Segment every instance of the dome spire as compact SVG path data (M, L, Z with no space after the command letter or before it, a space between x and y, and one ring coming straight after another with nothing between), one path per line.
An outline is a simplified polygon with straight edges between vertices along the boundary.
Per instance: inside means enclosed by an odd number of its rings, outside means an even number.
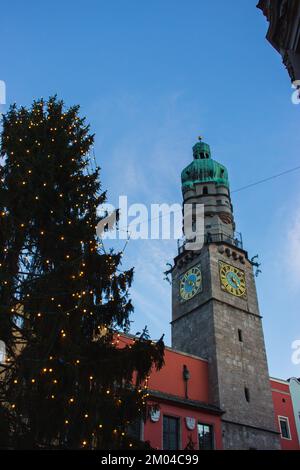
M202 136L198 136L198 141L193 147L193 154L194 160L202 159L206 159L211 158L211 155L210 146L202 140L203 138Z

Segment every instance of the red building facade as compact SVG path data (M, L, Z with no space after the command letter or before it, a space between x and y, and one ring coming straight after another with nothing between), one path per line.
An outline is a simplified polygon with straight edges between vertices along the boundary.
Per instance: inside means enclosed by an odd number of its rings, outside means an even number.
M209 363L204 359L166 348L165 357L165 364L161 371L153 371L148 382L150 396L149 400L148 417L142 428L142 439L147 442L155 449L185 449L189 448L198 450L214 449L219 450L223 449L222 440L221 418L225 411L212 405L210 401L208 383ZM291 395L288 381L271 378L270 382L275 413L274 418L276 428L280 436L281 450L300 450Z
M153 449L164 450L223 450L222 424L221 419L225 411L212 404L209 395L209 362L205 359L174 350L166 347L165 354L165 364L160 371L153 370L147 382L149 397L147 418L142 424L139 431L139 437L150 445ZM280 379L270 378L270 382L274 407L274 421L280 440L282 450L300 450L300 446L296 427L295 416L289 382ZM122 344L129 344L133 340L128 337L123 337Z
M172 350L167 348L165 352L165 365L161 371L152 373L148 382L150 398L148 418L144 425L143 439L149 442L154 449L184 449L188 448L195 449L222 449L221 416L223 412L217 407L210 404L208 390L208 364L206 360Z
M297 419L294 414L292 399L290 391L289 382L280 379L270 378L275 415L275 423L281 437L281 446L282 450L300 450L300 445L297 432L295 419Z

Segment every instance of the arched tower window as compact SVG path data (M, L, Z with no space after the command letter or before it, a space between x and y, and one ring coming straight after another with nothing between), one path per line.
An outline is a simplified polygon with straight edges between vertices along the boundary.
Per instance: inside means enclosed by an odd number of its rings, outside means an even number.
M208 193L208 188L209 187L205 186L203 188L203 195L207 195Z

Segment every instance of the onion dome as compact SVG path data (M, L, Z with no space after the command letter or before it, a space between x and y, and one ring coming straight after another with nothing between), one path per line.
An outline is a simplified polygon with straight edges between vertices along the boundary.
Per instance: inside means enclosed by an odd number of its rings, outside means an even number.
M200 183L208 183L212 182L219 186L226 186L229 190L229 185L228 172L225 166L222 165L211 158L210 146L207 143L200 141L193 146L193 156L194 160L181 172L182 192L193 189L194 185Z

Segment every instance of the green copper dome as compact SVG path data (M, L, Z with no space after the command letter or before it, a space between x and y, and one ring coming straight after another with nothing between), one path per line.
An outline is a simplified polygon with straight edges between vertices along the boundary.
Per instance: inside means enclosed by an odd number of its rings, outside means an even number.
M193 146L193 154L194 160L181 172L182 189L183 193L189 189L193 188L196 183L206 183L213 182L217 184L217 186L225 186L229 189L229 184L228 173L226 167L215 161L211 157L210 145L200 141Z

